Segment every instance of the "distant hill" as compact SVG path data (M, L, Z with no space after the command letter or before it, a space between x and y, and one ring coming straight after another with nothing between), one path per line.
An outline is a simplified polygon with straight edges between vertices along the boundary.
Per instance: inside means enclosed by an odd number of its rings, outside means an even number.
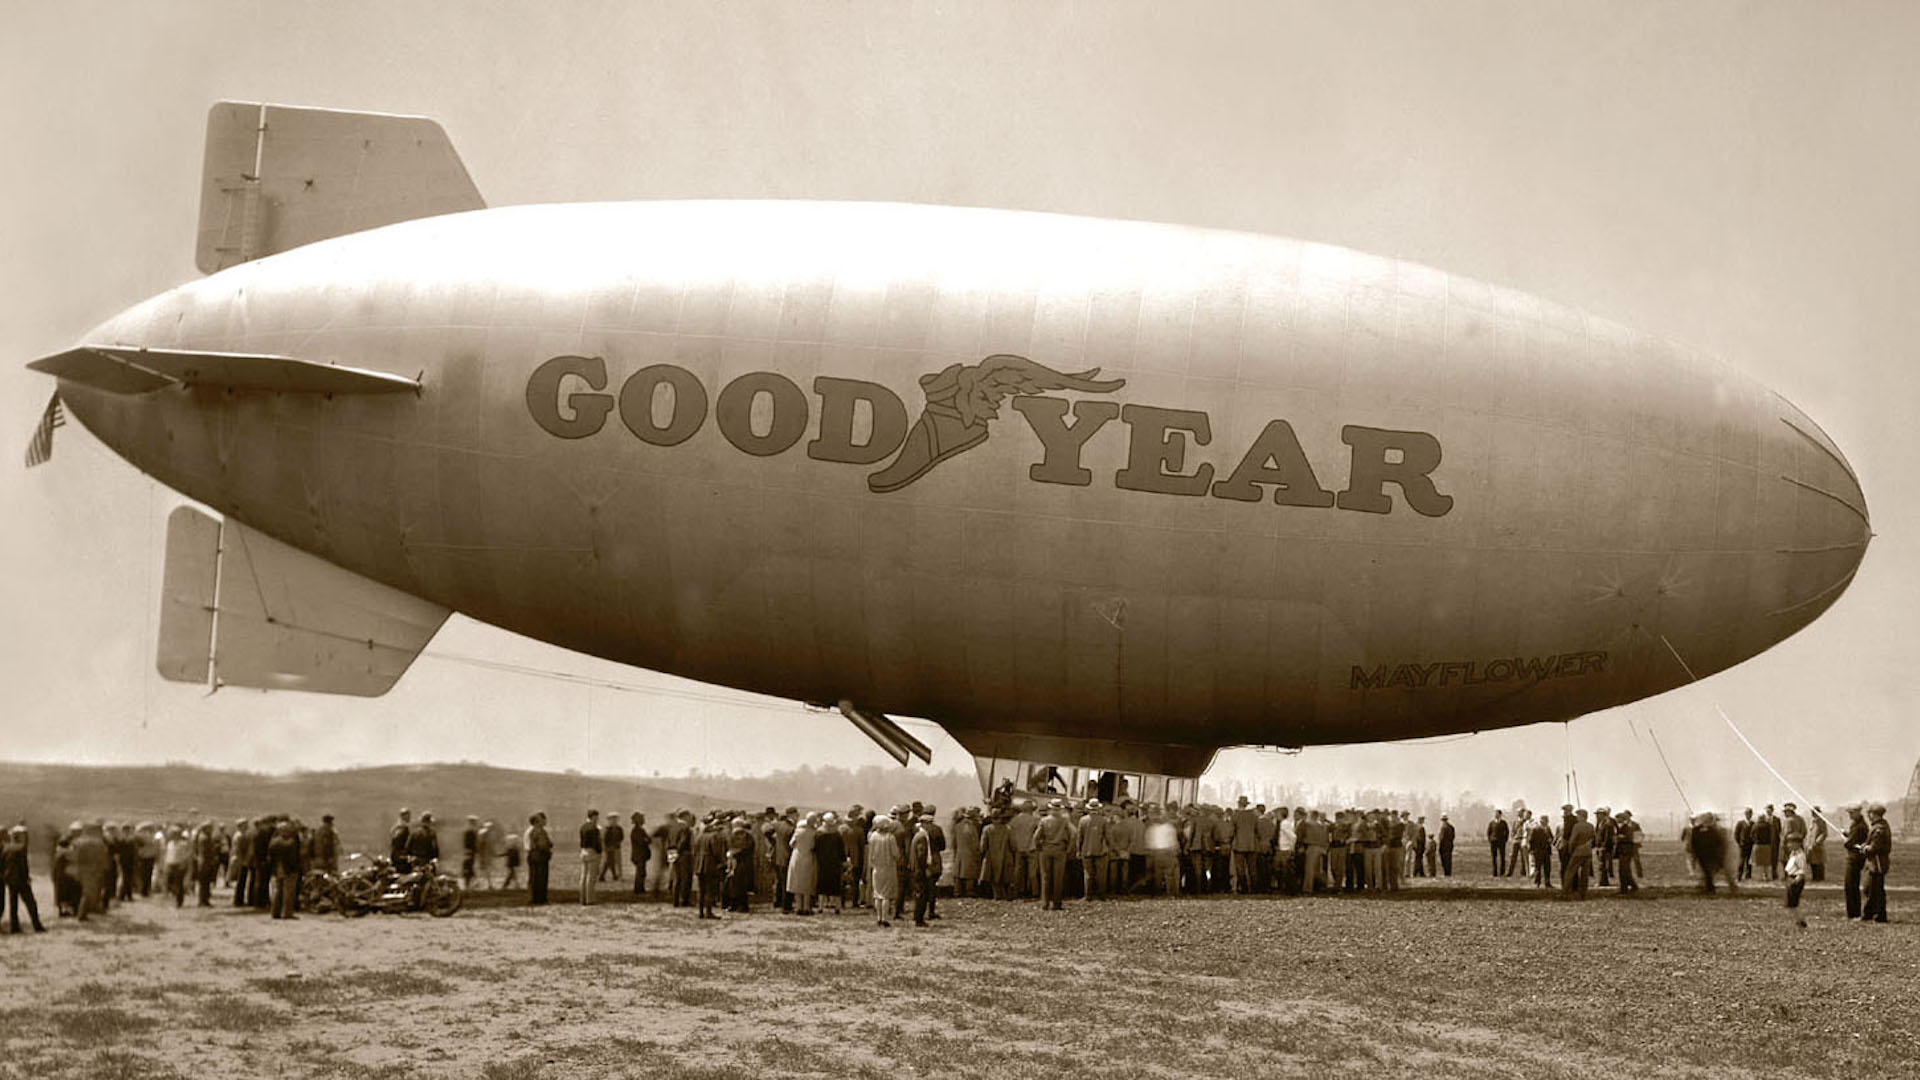
M715 806L758 808L768 805L843 808L851 800L873 805L901 790L907 799L980 801L972 776L879 770L806 769L757 778L705 777L635 779L509 769L471 763L387 766L277 775L205 769L185 764L154 766L85 766L0 763L0 822L27 821L38 837L77 819L172 821L211 817L229 822L262 813L289 813L315 824L323 813L333 813L347 850L381 850L398 807L434 812L444 843L455 842L468 814L523 828L531 811L546 810L564 848L588 806L625 817L638 809L652 821L680 806L700 812Z

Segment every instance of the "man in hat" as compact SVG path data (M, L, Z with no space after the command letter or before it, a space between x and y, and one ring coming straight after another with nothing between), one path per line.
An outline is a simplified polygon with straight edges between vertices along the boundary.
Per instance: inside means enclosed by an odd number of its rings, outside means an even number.
M425 869L429 863L437 862L440 852L437 836L437 829L432 812L423 812L409 839L407 852L411 866L415 869Z
M1812 807L1812 812L1808 823L1809 831L1807 854L1811 882L1821 882L1825 881L1825 868L1826 856L1825 845L1829 835L1829 824L1821 808L1817 804Z
M1596 835L1594 854L1597 865L1599 887L1606 888L1612 884L1612 868L1615 847L1614 818L1609 807L1602 806L1597 809L1593 819Z
M278 822L269 845L269 853L271 872L271 911L273 919L298 919L295 908L300 882L300 845L294 824L289 819Z
M467 815L465 828L462 835L462 846L463 854L461 875L464 887L470 891L476 876L480 842L479 820L476 815Z
M1752 876L1752 856L1755 843L1753 832L1755 825L1753 810L1749 807L1744 809L1742 818L1734 824L1733 839L1739 853L1739 860L1735 876L1739 880L1749 880Z
M628 835L630 839L631 861L633 876L633 895L637 897L644 895L646 891L647 873L651 852L650 834L646 827L644 814L636 811L630 814Z
M1566 886L1571 860L1571 834L1578 820L1572 803L1562 804L1562 812L1559 830L1556 834L1560 869L1563 891Z
M219 844L212 821L203 821L195 831L192 839L193 875L196 887L199 907L212 907L211 895L219 867Z
M537 812L529 817L529 824L524 843L527 862L531 906L538 906L548 904L549 875L553 844L546 827L547 817L543 812Z
M1858 803L1845 808L1850 819L1843 835L1843 847L1846 859L1843 888L1848 919L1856 919L1860 917L1862 905L1861 887L1865 864L1865 847L1869 832L1864 816L1864 807Z
M1032 883L1037 880L1038 865L1035 859L1034 834L1039 821L1032 811L1030 801L1023 798L1012 801L1014 811L1008 823L1013 855L1011 888L1020 898L1036 895Z
M1594 822L1587 821L1584 809L1574 812L1574 821L1561 846L1567 856L1567 872L1561 878L1561 889L1565 894L1586 899L1586 887L1594 875Z
M322 814L321 825L313 833L313 863L316 868L330 874L338 874L339 840L334 821L334 814Z
M1865 903L1861 910L1861 921L1884 923L1888 921L1885 881L1890 869L1892 838L1891 828L1885 817L1885 806L1876 803L1868 808L1868 832L1864 847Z
M402 807L398 812L396 823L389 830L389 861L397 871L405 871L408 858L408 845L412 829L410 808Z
M914 926L927 927L930 919L938 917L932 911L935 890L942 868L942 855L935 846L932 833L928 827L934 823L933 815L923 813L919 816L910 842L908 859L914 896Z
M719 919L714 909L721 900L721 890L724 883L730 831L725 823L712 813L694 841L694 872L698 880L698 919Z
M1510 825L1505 819L1501 810L1496 808L1493 813L1493 818L1486 829L1491 858L1492 875L1496 877L1507 876L1506 859L1507 845L1510 835Z
M28 912L30 924L35 933L46 931L38 913L36 900L31 884L28 845L28 828L24 825L15 825L7 833L4 844L0 849L0 883L3 883L10 921L10 933L21 933L20 908L23 899Z
M610 877L616 882L622 880L622 856L625 839L625 832L616 813L610 813L603 824L601 832L602 846L602 864L597 880L604 881Z
M1767 808L1767 816L1771 830L1772 846L1768 854L1769 880L1779 880L1781 867L1784 856L1784 828L1782 820L1770 803Z
M1437 840L1437 852L1439 859L1441 874L1450 878L1452 873L1453 854L1457 839L1457 830L1446 814L1441 814Z
M692 902L693 848L694 819L691 811L682 808L671 818L666 839L666 854L669 870L669 887L674 907L690 906Z
M1091 900L1103 898L1106 892L1106 868L1109 844L1108 820L1099 799L1091 799L1086 805L1086 812L1080 823L1078 838L1078 852L1082 865L1084 899Z
M750 913L755 877L756 842L746 817L740 815L733 818L727 829L727 857L725 909L731 912Z
M791 861L793 836L796 831L799 815L796 807L789 806L771 821L771 890L776 908L786 913L792 913L794 909L794 897L788 889L788 867ZM767 813L772 814L773 807L767 807Z
M1640 840L1640 828L1632 818L1630 810L1622 809L1614 817L1612 833L1619 894L1624 895L1640 890L1635 874L1635 858Z
M1808 827L1806 820L1799 814L1795 803L1788 802L1783 805L1781 824L1780 842L1784 850L1806 850Z
M1049 803L1048 812L1036 825L1034 836L1036 858L1040 866L1042 907L1053 910L1063 910L1066 861L1072 838L1072 826L1067 820L1064 800L1055 799Z
M1776 862L1774 851L1779 839L1777 828L1777 818L1772 804L1768 804L1762 814L1755 819L1752 830L1753 842L1753 867L1765 872L1768 880L1773 880L1777 877Z
M602 838L597 809L588 808L586 816L578 831L581 872L579 898L581 905L592 905L595 901L595 891L601 868Z
M1248 796L1242 795L1237 798L1236 805L1230 815L1231 827L1230 845L1231 855L1231 879L1233 892L1244 894L1252 892L1253 876L1253 858L1258 848L1257 825L1258 814L1248 806Z

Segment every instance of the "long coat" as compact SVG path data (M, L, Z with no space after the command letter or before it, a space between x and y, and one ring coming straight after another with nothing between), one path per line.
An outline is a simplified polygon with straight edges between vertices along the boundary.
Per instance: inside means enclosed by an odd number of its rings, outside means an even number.
M845 848L842 836L837 826L825 826L814 837L814 854L817 867L817 879L815 889L817 894L838 897L842 891L843 869L845 858Z
M988 822L982 832L982 858L977 880L984 882L1010 883L1012 877L1014 844L1012 830L1005 824L998 821Z
M954 824L954 843L958 864L957 871L962 880L978 880L980 874L981 854L981 840L979 830L970 818L963 817Z
M786 890L800 896L811 895L815 892L818 876L814 847L816 832L814 828L803 824L796 829L790 841L790 854L787 866Z
M871 889L876 902L897 900L901 895L899 869L901 849L893 833L877 830L869 834L867 860L871 875Z

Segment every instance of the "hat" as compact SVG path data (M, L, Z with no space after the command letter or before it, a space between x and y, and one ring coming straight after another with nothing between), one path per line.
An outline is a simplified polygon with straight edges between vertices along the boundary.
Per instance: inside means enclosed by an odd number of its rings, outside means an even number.
M1791 802L1786 802L1784 805L1784 809L1789 810L1794 810L1797 808L1795 803Z
M1575 809L1572 803L1568 803L1562 805L1563 811L1571 811Z
M599 815L599 810L590 808L586 812L586 817L591 818L597 818Z
M935 813L937 808L934 804L928 803L923 806L923 810L926 814L931 815Z
M1057 798L1050 800L1048 805L1049 809L1062 809L1065 805L1063 800Z
M1098 799L1091 799L1086 804L1086 809L1093 810L1101 808L1102 804Z
M1867 813L1878 815L1885 815L1885 805L1878 803L1874 803L1867 807Z

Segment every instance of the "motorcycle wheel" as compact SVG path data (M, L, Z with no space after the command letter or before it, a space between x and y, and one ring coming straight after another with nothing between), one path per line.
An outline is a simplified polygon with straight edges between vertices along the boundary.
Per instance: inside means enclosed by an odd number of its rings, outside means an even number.
M315 872L303 877L299 908L317 914L329 914L338 906L334 885L324 873Z
M378 898L378 888L370 881L363 878L354 878L341 881L338 890L338 908L343 917L362 917L370 912Z
M432 882L427 900L427 909L430 915L442 918L449 917L461 909L464 903L464 891L457 879L447 875L441 875Z

